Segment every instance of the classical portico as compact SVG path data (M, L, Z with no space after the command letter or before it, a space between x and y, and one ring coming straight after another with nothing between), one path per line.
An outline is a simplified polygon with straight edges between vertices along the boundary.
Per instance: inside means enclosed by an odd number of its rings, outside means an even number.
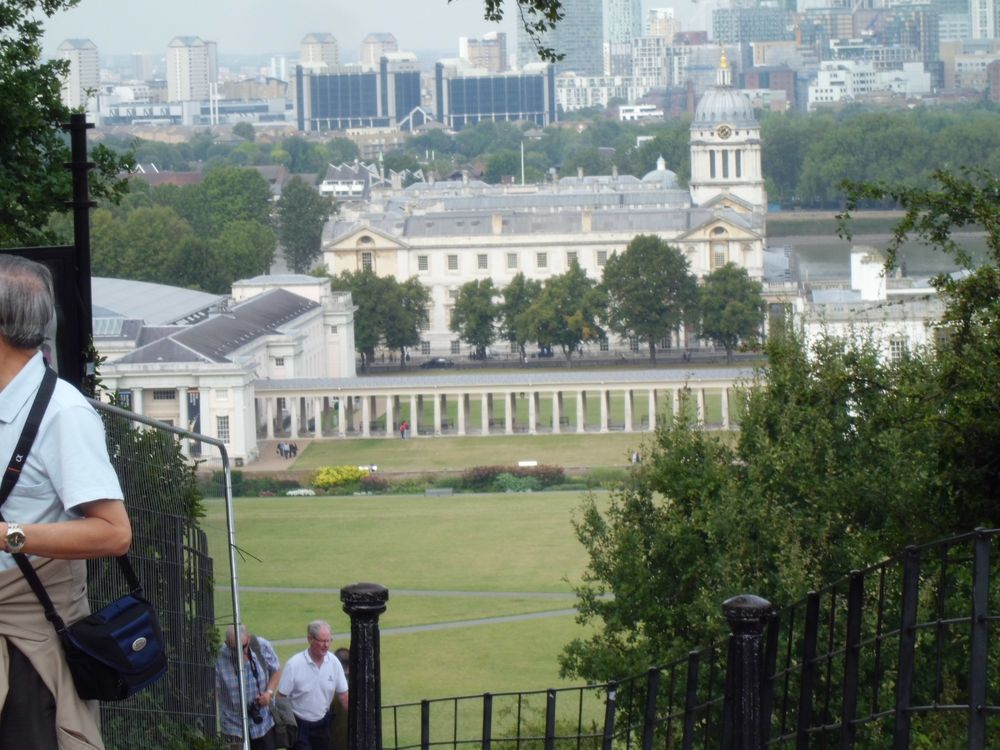
M682 413L700 426L731 429L738 396L753 374L745 368L709 368L695 370L666 369L597 371L589 369L541 372L424 374L410 372L396 376L325 379L258 380L255 384L257 439L292 438L400 438L400 424L408 422L410 437L560 434L565 433L651 432L666 419Z

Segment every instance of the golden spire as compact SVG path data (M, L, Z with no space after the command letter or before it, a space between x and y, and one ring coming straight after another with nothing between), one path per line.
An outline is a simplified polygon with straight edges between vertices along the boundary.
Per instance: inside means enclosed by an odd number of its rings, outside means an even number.
M722 48L721 53L720 61L719 65L720 69L725 70L729 67L727 58L726 53L724 48Z

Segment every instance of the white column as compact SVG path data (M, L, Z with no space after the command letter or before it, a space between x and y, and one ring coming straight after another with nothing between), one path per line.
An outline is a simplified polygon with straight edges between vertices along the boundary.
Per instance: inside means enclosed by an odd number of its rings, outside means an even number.
M346 437L346 395L340 395L337 400L338 428L338 434L341 438Z
M313 397L312 401L313 407L314 428L313 433L314 438L318 439L322 437L322 423L324 414L323 407L323 401L322 397Z
M551 397L551 407L552 430L553 434L560 434L561 406L562 395L561 392L552 392Z
M395 419L394 412L394 402L396 397L393 395L387 395L385 399L386 408L385 409L385 437L392 437L395 431L394 426Z
M298 438L299 406L299 397L294 396L286 400L286 402L289 406L290 426L289 434L291 439Z
M362 406L362 437L366 438L370 438L370 428L371 410L370 401L368 396L361 396Z
M178 394L179 403L178 426L187 431L189 422L188 411L188 387L178 387ZM189 442L185 437L180 440L181 454L185 457L190 456L190 447ZM256 412L255 415L255 429L254 436L256 439Z
M275 437L274 425L275 411L275 400L271 397L264 397L266 425L266 436L268 440L273 440Z
M675 419L680 416L681 401L680 396L680 389L672 389L672 414Z
M487 436L490 432L490 422L492 415L492 394L485 393L481 395L481 416L482 434Z
M657 411L657 400L655 387L648 390L648 427L649 431L655 431L656 427Z
M143 415L143 389L140 387L132 387L132 411L138 415Z
M229 441L232 454L240 454L244 457L249 457L250 452L246 443L246 412L243 407L244 401L244 387L233 387L230 396L233 407L233 415Z
M433 404L434 434L439 437L442 433L442 403L441 403L443 396L435 393Z
M537 429L536 425L538 404L539 395L537 391L531 391L528 395L528 418L529 422L528 429L529 434L537 434Z
M418 396L414 394L410 396L410 411L409 428L411 437L416 437L418 434L419 416L418 411Z
M699 426L704 427L706 419L705 400L705 392L703 388L699 388L696 393L697 423Z
M600 390L600 432L605 433L609 432L610 412L610 390Z
M579 434L585 432L586 404L586 393L582 391L577 391L576 398L577 403L576 424L576 430Z
M624 432L633 432L633 393L631 389L626 389L623 394L624 410Z
M468 393L462 393L459 397L456 410L457 428L457 432L458 436L466 436L466 423L468 415L469 403L469 397Z
M729 406L729 390L726 386L721 389L721 401L722 423L722 428L727 430L731 427L730 423Z
M505 435L513 435L513 419L516 406L516 393L510 392L505 395Z

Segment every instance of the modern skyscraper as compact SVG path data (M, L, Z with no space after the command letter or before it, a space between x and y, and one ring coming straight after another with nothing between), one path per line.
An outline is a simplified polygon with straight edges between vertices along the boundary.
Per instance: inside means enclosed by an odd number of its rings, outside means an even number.
M169 44L167 50L167 89L168 101L174 102L193 101L203 101L209 98L210 73L213 66L209 46L197 36L177 36Z
M61 91L61 99L68 108L75 109L86 107L89 91L96 91L100 82L100 70L98 48L90 39L67 39L58 46L58 57L69 62L69 68L62 80Z
M642 35L642 0L607 0L607 11L605 37L606 42L612 44L629 44L634 39Z
M1000 6L996 0L971 0L970 7L972 34L972 39L992 39L998 37L998 10Z
M303 38L300 48L300 64L306 67L314 68L319 72L331 72L339 66L339 52L336 38L331 33L310 33Z
M543 34L537 42L543 46L550 47L565 57L556 65L557 72L571 71L583 75L603 75L603 0L574 0L564 4L565 15L553 31ZM522 69L525 64L539 61L536 43L519 23L517 35L517 63Z
M393 34L385 32L369 33L362 42L360 52L361 65L366 69L370 70L379 69L381 58L388 53L399 51L398 43Z

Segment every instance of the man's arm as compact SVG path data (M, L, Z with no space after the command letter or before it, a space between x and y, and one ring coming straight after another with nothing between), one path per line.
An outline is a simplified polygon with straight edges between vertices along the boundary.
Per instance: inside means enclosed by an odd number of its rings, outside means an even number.
M130 522L122 500L98 500L78 506L84 518L47 524L29 524L24 526L25 542L22 552L55 559L86 559L124 555L131 545L132 535ZM0 539L5 550L8 524L0 522Z
M335 695L335 699L341 706L346 715L348 711L348 692L344 692Z

